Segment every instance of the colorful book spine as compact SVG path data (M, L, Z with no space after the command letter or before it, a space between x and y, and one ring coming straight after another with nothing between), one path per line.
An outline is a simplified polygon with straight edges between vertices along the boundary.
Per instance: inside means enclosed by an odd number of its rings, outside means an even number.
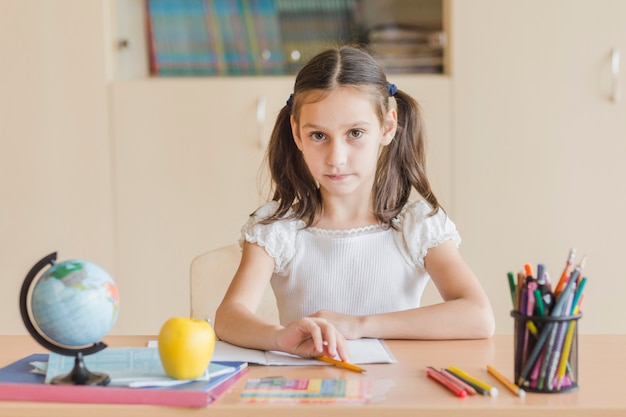
M279 18L283 48L286 59L286 72L295 73L312 57L326 48L339 46L354 42L354 35L356 33L355 14L356 2L351 0L314 1L306 0L275 0Z
M285 58L283 50L277 9L273 0L243 0L243 17L247 31L249 50L254 74L265 75L279 75L284 73Z
M184 1L172 0L147 0L147 8L151 70L154 75L164 76L223 75L249 75L280 74L284 73L284 58L278 21L278 13L273 0L188 0Z
M205 21L206 9L205 0L187 0L183 2L168 0L147 0L148 26L149 30L151 57L151 68L154 75L167 76L196 75L216 75L218 71L218 57L215 50L216 37L208 29Z

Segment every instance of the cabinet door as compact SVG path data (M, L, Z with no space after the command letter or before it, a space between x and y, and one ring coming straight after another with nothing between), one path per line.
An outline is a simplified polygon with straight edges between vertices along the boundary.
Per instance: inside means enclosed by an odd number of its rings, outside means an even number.
M98 263L116 278L113 255L113 229L109 134L107 121L107 97L105 74L103 1L4 1L0 3L0 93L0 267L0 302L0 334L14 334L26 332L16 305L21 283L32 266L41 258L56 251L59 259L82 258Z
M283 106L292 89L293 79L289 77L264 78L166 79L115 83L112 88L112 100L117 232L117 252L120 274L129 285L125 289L124 298L126 305L141 305L126 317L119 332L158 332L160 324L171 315L186 315L189 307L189 268L192 259L204 251L236 242L240 235L240 229L250 213L267 198L267 177L260 171L267 142L278 110ZM431 162L435 189L441 191L442 200L446 200L449 190L448 164L449 156L448 140L449 80L444 77L403 77L393 78L399 87L416 96L423 106L428 134L431 139ZM266 114L258 114L259 99L265 100Z
M272 125L272 120L289 95L291 84L287 82L263 80L247 82L242 79L165 79L118 83L112 87L115 154L114 167L116 174L117 251L120 275L133 284L125 295L129 302L143 307L124 323L131 330L153 326L152 331L158 331L158 326L170 315L187 315L189 306L189 269L191 260L202 252L236 242L241 228L247 217L266 197L258 190L264 178L259 171ZM266 116L258 114L259 106L265 106Z
M580 1L558 0L544 1L474 0L452 2L454 98L455 187L456 219L464 239L463 252L483 282L494 305L499 333L512 333L511 305L506 278L507 271L519 272L525 263L545 263L554 282L561 275L570 248L575 246L579 257L588 256L584 275L589 277L583 309L585 317L580 326L583 332L626 332L626 322L614 319L615 307L623 304L622 296L626 291L623 268L626 202L626 104L624 64L618 77L622 96L613 100L614 81L611 72L611 50L617 47L626 55L626 3L618 0Z

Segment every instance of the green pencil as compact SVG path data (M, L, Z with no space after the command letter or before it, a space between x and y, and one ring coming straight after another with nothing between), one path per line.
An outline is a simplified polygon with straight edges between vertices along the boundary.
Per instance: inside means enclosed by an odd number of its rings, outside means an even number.
M513 272L508 272L507 276L512 300L513 308L514 310L518 310L517 301L516 287L515 278Z

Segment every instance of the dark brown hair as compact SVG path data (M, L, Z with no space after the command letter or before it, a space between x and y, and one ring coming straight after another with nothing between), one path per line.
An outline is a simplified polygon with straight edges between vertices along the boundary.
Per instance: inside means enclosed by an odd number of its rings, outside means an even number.
M375 59L366 51L353 47L345 46L338 49L329 49L312 58L297 74L292 95L278 114L268 147L267 156L272 183L273 199L279 203L275 213L261 222L266 224L286 217L303 220L310 227L322 210L322 196L293 138L290 122L291 114L298 123L301 103L300 97L313 90L330 91L341 86L352 86L368 92L374 99L381 125L391 103L388 82L385 73ZM425 170L425 143L419 106L411 96L398 89L394 95L398 116L397 133L389 145L383 147L377 164L376 177L373 189L373 207L376 218L385 226L393 226L391 220L399 214L414 189L430 204L434 213L440 206L431 189Z

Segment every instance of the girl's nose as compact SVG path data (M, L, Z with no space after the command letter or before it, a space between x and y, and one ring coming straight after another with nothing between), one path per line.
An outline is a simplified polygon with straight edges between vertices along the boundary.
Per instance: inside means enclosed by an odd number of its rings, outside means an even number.
M327 160L328 165L336 168L340 167L347 162L347 150L344 144L340 142L333 142L330 146L330 148Z

